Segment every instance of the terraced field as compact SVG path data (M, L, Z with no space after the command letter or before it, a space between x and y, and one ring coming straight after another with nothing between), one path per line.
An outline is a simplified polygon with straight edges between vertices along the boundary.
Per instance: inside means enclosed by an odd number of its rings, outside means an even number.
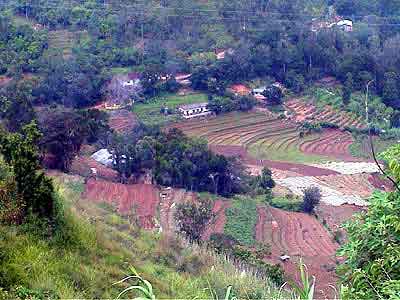
M321 162L338 158L352 159L348 148L352 141L351 135L337 130L330 130L300 138L297 124L288 120L284 120L274 117L271 113L259 112L251 112L249 113L231 113L216 117L189 121L171 125L167 128L176 128L180 129L189 136L198 137L206 139L211 146L235 146L242 147L248 151L254 158L266 160L283 161L302 163L310 163Z
M300 257L307 265L308 271L318 278L317 283L316 290L319 295L323 294L328 295L331 293L329 285L334 285L337 279L334 271L335 263L335 252L338 247L328 232L316 218L310 215L302 213L289 212L270 207L258 207L258 221L256 227L256 237L257 241L271 245L271 255L266 259L274 263L280 263L287 274L296 274L297 267ZM282 255L286 255L291 256L289 260L283 263L278 259Z
M57 50L61 50L64 57L67 58L71 56L72 52L73 45L75 37L75 33L72 32L67 30L55 30L49 32L49 48L55 49Z
M117 111L110 111L109 116L109 120L108 122L110 127L116 131L118 133L122 134L126 134L131 133L137 123L137 119L133 113L127 110L119 110Z
M340 112L336 111L328 105L326 105L322 108L318 108L311 103L297 99L293 99L286 102L286 107L295 114L293 118L296 122L302 122L306 121L311 122L326 122L335 124L341 128L348 127L365 128L364 121L360 118L346 112Z

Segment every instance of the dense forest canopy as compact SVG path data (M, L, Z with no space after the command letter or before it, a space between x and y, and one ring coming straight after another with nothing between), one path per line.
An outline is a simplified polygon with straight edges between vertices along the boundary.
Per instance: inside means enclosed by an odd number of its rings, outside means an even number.
M319 0L299 1L224 1L193 2L189 1L88 1L4 1L1 5L4 9L1 21L3 47L13 48L11 52L18 53L18 64L10 53L0 58L1 72L7 74L30 71L39 73L41 81L33 92L36 101L50 103L57 102L77 107L90 106L102 97L101 88L109 78L107 70L118 67L128 67L141 71L149 85L144 90L145 95L151 96L160 91L154 78L160 78L163 74L193 73L192 87L215 92L224 88L228 83L260 77L271 76L282 82L295 91L300 91L308 84L325 76L335 76L344 84L351 77L351 90L363 90L367 82L374 80L372 88L383 100L384 104L395 109L400 109L400 35L400 23L397 19L400 12L398 1L350 1L346 0L328 1ZM74 43L71 55L65 56L55 49L48 49L47 34L57 29L67 29L74 33ZM335 27L312 30L313 25L322 22L330 22L338 17L354 20L354 31L347 33ZM36 24L35 31L25 25L11 26L11 18L14 14ZM220 49L231 49L224 59L216 60L214 52ZM395 114L389 111L392 116L392 125L397 126Z

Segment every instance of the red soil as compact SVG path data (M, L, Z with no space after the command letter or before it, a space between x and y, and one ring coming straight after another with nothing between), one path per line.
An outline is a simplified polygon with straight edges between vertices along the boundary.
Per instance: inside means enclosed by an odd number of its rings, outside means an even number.
M115 205L119 213L123 215L133 215L139 222L140 226L147 230L155 228L154 216L155 217L157 211L157 207L160 201L159 198L159 191L155 186L146 184L141 184L127 185L100 180L95 180L91 179L87 182L83 198L97 202L104 202Z
M0 86L6 85L13 80L12 79L12 78L5 76L0 76Z
M351 114L344 112L340 112L336 111L328 105L325 106L322 112L317 110L315 106L311 103L304 102L298 99L291 99L285 104L288 109L292 111L295 115L294 119L298 122L310 121L313 122L328 122L333 123L343 128L343 127L347 126L352 127L363 128L366 126L360 120L359 118L354 119L354 118Z
M134 128L137 123L137 119L133 113L127 110L120 110L116 111L112 111L110 112L109 121L109 126L117 132L120 133L125 134L131 132Z
M117 181L119 177L116 171L101 164L97 162L93 159L89 157L85 157L77 156L73 161L70 170L71 173L80 175L86 177L91 175L91 168L95 168L97 171L97 177L113 181Z
M394 188L393 184L390 180L383 178L382 177L380 174L370 174L368 180L371 185L377 189L383 190L386 191L392 191Z
M316 210L318 217L322 222L325 221L327 225L332 232L339 230L341 225L352 218L355 214L361 212L365 210L365 208L359 206L346 204L339 206L333 206L321 203Z
M232 85L229 89L230 89L235 93L242 95L246 95L250 94L251 90L250 88L242 84L234 84L236 85Z
M218 200L214 201L213 213L215 213L215 218L208 224L206 229L204 233L203 234L203 240L208 240L213 233L222 233L224 232L224 228L226 221L225 210L230 207L230 203L226 201Z
M256 237L259 242L263 242L271 245L271 250L272 254L266 259L270 262L281 264L287 274L298 274L298 264L300 257L307 266L309 274L316 276L317 280L316 285L316 292L319 297L326 295L332 296L332 291L329 285L335 285L337 278L333 269L335 266L335 253L339 245L333 241L331 236L318 220L312 216L302 213L289 212L274 208L258 208L259 216L256 228ZM281 262L279 258L282 255L288 255L292 258L285 262ZM293 280L299 281L297 277Z
M260 166L267 166L265 167L286 171L290 171L299 174L303 176L319 176L339 174L339 173L334 171L300 164L275 161L265 160L259 160L254 158L250 156L244 147L240 146L208 145L213 152L227 156L231 156L240 157L242 161L245 165Z

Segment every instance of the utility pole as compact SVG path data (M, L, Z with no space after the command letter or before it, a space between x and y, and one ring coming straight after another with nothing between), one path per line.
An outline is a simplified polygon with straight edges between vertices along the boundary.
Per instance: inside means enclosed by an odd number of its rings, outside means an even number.
M366 116L366 121L368 128L368 133L371 150L374 161L378 168L384 176L390 180L397 189L399 191L400 191L400 187L398 183L386 173L379 163L378 159L377 159L373 142L371 131L371 127L369 123L369 111L368 107L369 95L369 87L374 81L375 80L371 80L367 83L366 88L365 104Z
M365 105L366 117L366 121L368 128L370 134L369 114L368 103L369 92L369 88L370 84L371 84L375 81L374 80L370 80L367 84L366 86L366 90Z

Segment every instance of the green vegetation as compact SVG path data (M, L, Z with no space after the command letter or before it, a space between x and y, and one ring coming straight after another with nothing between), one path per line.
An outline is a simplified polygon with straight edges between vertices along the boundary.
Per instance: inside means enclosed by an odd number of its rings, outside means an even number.
M289 145L283 150L276 149L277 145L272 143L275 141L271 140L269 143L264 140L261 140L251 145L248 149L251 155L252 155L258 159L266 159L271 160L291 162L300 163L323 163L323 162L335 160L334 158L330 158L325 156L321 156L313 154L306 154L300 151L298 145L300 141L302 142L311 139L315 138L315 134L314 136L306 137L296 142Z
M270 200L267 199L267 203L273 207L279 208L287 211L291 211L298 212L302 211L302 206L303 202L297 198L295 197L287 197L289 196L284 197L280 196L281 197L274 197Z
M339 87L331 88L312 87L307 92L309 99L314 101L318 109L319 108L324 108L325 105L331 105L337 112L345 111L365 121L365 94L359 91L352 93L349 97L347 105L343 105L343 96ZM388 130L391 126L391 121L394 111L391 107L387 106L383 103L381 98L375 95L369 95L369 99L368 103L369 107L369 116L372 127Z
M181 119L180 115L176 112L176 108L180 105L207 102L207 95L200 93L192 94L181 96L174 94L169 94L161 96L158 96L149 100L144 103L138 103L134 104L133 108L133 112L137 115L140 121L147 125L159 125L161 126L174 121ZM168 109L166 113L162 113L163 107Z
M224 230L224 233L231 236L241 243L248 246L254 245L255 241L254 236L254 230L257 220L257 210L256 203L251 198L245 197L240 197L238 196L233 199L231 207L227 208L225 213L227 219Z
M342 289L343 299L398 299L400 295L400 196L399 184L400 180L400 165L399 160L400 146L396 145L383 153L382 157L387 163L388 167L387 172L391 178L396 184L396 188L394 192L388 193L377 192L371 197L368 208L368 211L358 214L354 220L346 224L345 228L347 232L348 241L339 252L339 255L343 255L346 259L345 263L340 267L340 273L342 277L343 287Z
M65 216L65 228L58 234L52 237L44 237L32 227L18 227L0 224L0 284L9 294L12 299L21 287L32 294L50 294L62 298L115 298L124 286L117 286L112 284L126 276L126 272L130 264L135 265L137 271L152 283L155 293L161 298L209 298L208 287L220 296L224 294L227 286L231 285L238 296L278 298L278 289L267 281L258 279L249 273L243 276L230 264L214 254L198 247L182 244L178 240L165 238L149 233L144 232L130 225L128 220L115 214L112 210L81 200L79 191L84 179L65 175L55 178L57 185L57 191L64 202Z
M358 134L354 134L353 136L355 140L349 147L350 153L355 157L363 158L372 159L372 155L371 150L370 143L369 139L367 135ZM376 154L380 153L386 150L393 145L397 143L397 140L389 139L384 139L380 137L374 137L373 140L374 147Z

